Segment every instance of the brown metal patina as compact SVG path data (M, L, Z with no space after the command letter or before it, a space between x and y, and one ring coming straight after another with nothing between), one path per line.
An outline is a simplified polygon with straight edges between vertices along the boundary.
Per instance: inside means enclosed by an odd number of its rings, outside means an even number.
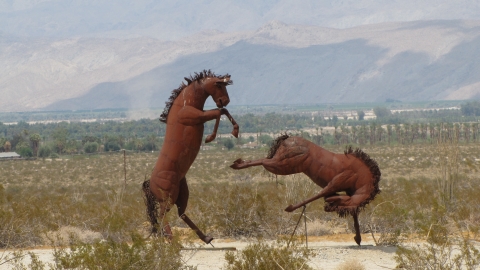
M380 192L379 185L381 174L378 164L365 153L359 149L354 150L349 146L343 154L332 153L313 143L300 137L282 135L274 141L267 158L251 161L247 161L240 159L235 160L230 168L241 169L260 165L270 172L279 175L288 175L298 173L304 173L315 183L323 188L317 195L296 204L288 206L285 211L290 212L311 202L323 197L326 203L324 209L328 212L336 212L343 217L349 214L353 216L356 234L354 239L359 246L361 241L358 219L359 212L364 207ZM346 192L341 195L337 192Z
M205 235L189 218L185 213L189 196L189 191L185 175L194 161L201 146L205 122L215 119L216 123L212 134L208 135L205 142L210 142L215 139L221 115L226 115L233 124L232 136L238 137L239 128L229 113L224 107L230 102L226 86L232 84L229 74L218 76L212 72L206 70L184 79L188 84L182 83L179 88L173 91L164 111L160 117L160 121L165 122L167 126L164 142L150 179L143 183L143 187L149 220L152 226L152 233L158 233L159 219L163 217L174 203L177 207L180 218L207 244L211 242L213 238ZM210 95L219 109L203 111L204 104ZM165 222L162 233L171 239L172 233L169 224Z

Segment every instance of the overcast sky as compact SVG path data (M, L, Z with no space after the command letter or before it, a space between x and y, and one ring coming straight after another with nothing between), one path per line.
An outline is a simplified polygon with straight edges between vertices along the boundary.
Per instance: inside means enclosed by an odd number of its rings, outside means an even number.
M125 38L145 36L168 40L174 39L205 30L236 31L257 29L269 21L277 20L290 24L300 24L339 28L347 28L360 25L394 21L433 20L480 20L480 0L403 0L399 1L371 0L211 0L194 0L188 1L166 0L159 1L149 0L0 0L0 32L10 36L33 37L55 37L60 38L79 37L106 37Z

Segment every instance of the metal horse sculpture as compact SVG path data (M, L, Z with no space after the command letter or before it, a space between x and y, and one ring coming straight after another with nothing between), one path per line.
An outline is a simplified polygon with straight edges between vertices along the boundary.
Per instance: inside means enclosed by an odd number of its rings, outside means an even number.
M230 75L217 76L213 72L205 70L186 79L187 85L183 83L173 91L164 111L160 117L160 121L165 122L167 126L164 142L150 179L143 183L143 191L145 195L145 201L147 208L147 215L152 226L152 233L158 233L159 217L163 218L173 204L177 205L179 217L207 244L211 242L213 238L205 235L189 218L185 213L189 197L189 191L185 175L194 161L201 146L205 122L216 119L213 133L206 137L206 143L211 142L215 139L221 115L226 115L233 124L232 136L238 137L239 127L224 107L230 102L226 86L231 84ZM219 109L203 111L204 104L210 95ZM169 224L165 222L162 232L171 239L172 233Z
M285 211L290 212L311 202L323 197L326 203L324 209L328 212L336 212L343 217L350 213L353 217L356 234L354 239L359 246L361 241L358 219L358 213L380 192L379 185L381 173L376 162L359 149L354 150L349 146L343 154L336 154L328 151L300 137L290 137L286 135L282 135L273 142L267 158L251 161L245 161L237 158L230 167L234 169L244 169L249 167L262 165L269 172L279 175L287 175L304 172L315 183L323 188L319 193L312 197L296 204L288 206ZM346 192L341 195L337 192Z

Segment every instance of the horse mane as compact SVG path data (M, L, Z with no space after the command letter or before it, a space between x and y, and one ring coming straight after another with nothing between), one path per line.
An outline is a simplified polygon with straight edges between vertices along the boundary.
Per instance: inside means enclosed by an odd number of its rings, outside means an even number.
M230 76L228 73L224 75L216 75L215 73L210 70L203 70L198 73L196 72L195 71L194 76L190 75L190 77L187 77L183 78L187 81L186 85L183 81L178 88L173 90L160 117L159 121L166 123L169 112L174 101L184 89L192 83L195 82L200 81L206 78L214 78L223 79ZM233 80L229 80L226 85L230 85L233 84Z
M357 148L353 150L352 146L347 146L344 152L345 155L350 154L359 159L368 167L372 175L373 186L373 190L370 194L370 196L354 209L349 208L335 207L335 209L329 209L330 211L335 210L339 216L344 217L349 214L359 213L362 209L374 199L376 195L380 193L381 191L379 187L379 182L381 177L381 173L379 168L377 162L373 159L366 153L361 150L362 149ZM326 209L330 206L326 205Z
M274 158L273 157L280 146L282 142L288 138L289 138L289 135L285 134L283 134L275 139L272 143L267 156L267 160L268 159Z

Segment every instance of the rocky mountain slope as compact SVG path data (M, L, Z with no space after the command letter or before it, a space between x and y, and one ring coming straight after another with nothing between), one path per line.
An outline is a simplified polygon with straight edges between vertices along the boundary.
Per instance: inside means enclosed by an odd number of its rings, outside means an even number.
M217 73L230 73L235 84L229 87L232 104L274 104L382 101L389 98L407 101L447 99L464 99L475 98L480 91L480 64L477 60L480 53L480 21L423 21L374 24L345 29L339 29L300 25L290 25L277 21L273 21L256 30L224 33L217 31L204 32L173 41L163 41L147 37L126 39L104 38L21 38L3 34L0 38L0 87L2 95L0 102L0 111L79 109L162 107L173 89L180 84L184 76L203 69L211 69Z

